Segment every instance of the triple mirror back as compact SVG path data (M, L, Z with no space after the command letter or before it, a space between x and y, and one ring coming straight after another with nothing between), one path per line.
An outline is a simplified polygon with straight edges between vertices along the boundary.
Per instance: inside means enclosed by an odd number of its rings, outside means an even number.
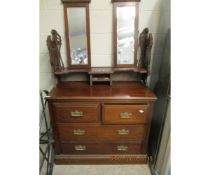
M137 66L137 56L138 28L139 2L115 2L119 0L113 0L113 18L114 46L114 63L113 67L120 68L133 68ZM82 2L82 3L78 1L78 3L64 3L64 12L66 36L67 56L68 68L91 68L91 60L90 37L90 33L89 2Z

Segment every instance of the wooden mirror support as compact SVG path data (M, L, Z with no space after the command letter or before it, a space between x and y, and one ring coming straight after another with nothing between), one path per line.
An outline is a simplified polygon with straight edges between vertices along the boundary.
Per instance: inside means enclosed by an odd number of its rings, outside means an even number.
M150 69L151 51L153 43L153 38L151 33L149 33L149 29L145 28L142 32L139 37L140 55L139 61L138 63L138 67L132 68L105 68L101 67L84 69L70 69L64 68L64 67L60 52L61 44L62 43L61 38L57 31L53 29L51 32L52 36L49 35L47 38L47 44L49 52L50 57L50 61L54 74L58 79L59 81L60 77L60 76L72 73L88 73L90 77L90 85L92 86L94 81L95 82L109 82L110 85L112 85L112 75L116 72L121 72L126 71L124 72L132 71L140 74L141 76L141 82L146 85L146 80L148 76L150 73Z
M64 4L65 30L66 30L67 56L68 67L64 67L60 52L61 44L61 37L56 30L51 30L52 36L47 36L47 44L49 52L50 57L50 61L54 74L57 78L59 83L62 76L73 73L82 73L89 74L91 87L95 83L106 82L112 85L112 75L118 72L134 72L140 74L140 82L146 85L147 78L150 73L150 66L151 52L153 41L152 35L147 27L143 30L138 39L138 32L137 34L138 26L139 0L112 0L113 4L114 40L114 66L109 68L97 67L91 68L91 61L90 38L89 15L89 4L90 0L61 0ZM135 26L132 29L132 34L134 33L134 60L133 64L117 64L117 11L117 7L133 7L128 10L130 11L135 10L135 18L136 19L132 18ZM69 24L68 15L74 12L68 14L68 8L83 8L83 16L85 12L86 23L85 27L83 26L84 31L86 31L87 39L87 44L88 64L72 64L71 59L71 50L69 36ZM81 21L75 20L74 27L82 22ZM127 13L123 13L124 11L120 14L127 19ZM137 60L137 52L138 48L140 50L139 55ZM78 34L82 30L78 30L74 34ZM125 25L125 27L129 28L129 25ZM76 14L80 16L82 14L78 13ZM122 22L121 28L124 27ZM128 33L125 32L126 38Z
M113 21L114 43L114 67L117 68L133 68L137 67L137 59L138 37L138 28L139 6L139 1L128 1L112 0L113 4ZM124 25L127 24L127 26Z
M68 68L71 69L86 69L91 67L91 59L90 38L90 34L89 13L89 4L90 0L63 0L64 6L64 12L65 28L66 40L67 54L67 58Z

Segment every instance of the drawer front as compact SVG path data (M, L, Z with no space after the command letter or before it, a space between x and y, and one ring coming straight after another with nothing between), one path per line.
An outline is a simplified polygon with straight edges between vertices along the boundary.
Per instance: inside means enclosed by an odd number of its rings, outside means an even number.
M133 140L140 140L138 139L144 138L146 131L146 126L140 125L91 125L73 124L75 125L62 124L58 124L57 127L59 133L59 137L61 141L72 141L93 140L108 140L112 141L119 140L126 140L124 139Z
M76 143L62 143L61 146L62 154L137 154L141 153L141 150L142 148L140 143L87 143L80 142Z
M58 122L71 122L97 122L99 121L100 113L100 106L99 104L73 103L54 103L54 111L57 123Z
M138 124L147 123L148 117L148 111L149 105L145 104L133 105L112 105L107 104L103 105L103 123L112 124Z

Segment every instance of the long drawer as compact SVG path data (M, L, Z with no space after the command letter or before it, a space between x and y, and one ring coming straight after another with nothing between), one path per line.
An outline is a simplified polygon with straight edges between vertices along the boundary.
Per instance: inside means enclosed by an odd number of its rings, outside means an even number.
M93 103L53 103L55 116L58 123L66 123L71 122L69 123L80 122L98 122L100 117L100 105L96 103L97 104Z
M148 109L149 105L145 104L141 104L121 105L110 104L106 104L104 105L103 106L103 123L108 124L138 124L147 123L148 119Z
M78 143L62 143L61 145L61 149L63 154L136 154L141 153L141 149L142 149L141 143L84 143L80 142Z
M142 138L144 138L146 130L146 126L142 125L110 125L84 124L57 124L57 128L59 135L60 140L63 141L73 141L90 140L122 140L126 139L131 140L138 140Z

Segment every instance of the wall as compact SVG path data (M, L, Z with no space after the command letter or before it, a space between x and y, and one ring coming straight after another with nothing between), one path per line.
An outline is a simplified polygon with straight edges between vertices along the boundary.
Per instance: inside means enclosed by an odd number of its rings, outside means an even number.
M110 0L91 0L90 7L90 22L91 44L91 57L92 67L100 66L103 67L107 67L112 66L113 62L113 43L112 10L112 4ZM170 25L170 0L143 0L140 2L139 25L139 29L140 33L145 27L148 27L153 35L154 41L152 52L152 57L154 61L152 61L153 68L151 74L151 85L153 88L158 78L159 65L163 52L163 48L164 44L165 36ZM63 44L61 50L61 54L65 64L66 64L66 49L64 28L64 24L63 5L61 0L40 0L40 88L50 88L55 82L53 78L50 73L51 71L48 52L46 45L46 38L50 33L51 29L56 29L62 37ZM78 76L72 76L73 78L78 80ZM82 77L81 80L86 78Z

